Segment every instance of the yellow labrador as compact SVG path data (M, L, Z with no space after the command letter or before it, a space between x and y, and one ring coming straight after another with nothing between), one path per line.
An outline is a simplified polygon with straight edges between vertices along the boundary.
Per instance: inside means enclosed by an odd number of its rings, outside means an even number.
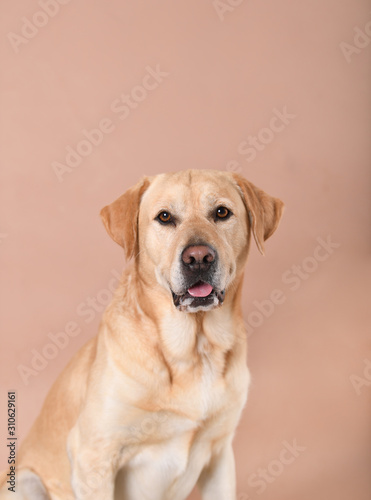
M232 439L247 397L249 375L246 365L246 341L240 303L244 267L252 234L259 249L263 254L265 241L277 228L283 209L282 201L268 195L235 173L203 170L190 170L144 178L100 213L109 235L123 247L127 258L133 258L132 264L124 271L121 282L103 317L98 335L79 351L54 384L40 414L19 452L17 493L8 492L5 482L0 497L26 500L87 500L185 500L197 483L203 500L236 500Z

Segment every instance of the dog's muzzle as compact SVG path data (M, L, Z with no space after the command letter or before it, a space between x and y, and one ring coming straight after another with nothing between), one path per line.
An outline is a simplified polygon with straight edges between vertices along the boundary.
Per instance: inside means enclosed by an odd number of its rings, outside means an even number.
M183 279L185 284L183 292L179 294L172 291L174 305L182 311L196 312L200 310L209 310L222 304L225 296L225 290L218 289L214 284L217 265L217 254L215 250L206 244L200 245L190 245L183 250L181 257L181 263Z

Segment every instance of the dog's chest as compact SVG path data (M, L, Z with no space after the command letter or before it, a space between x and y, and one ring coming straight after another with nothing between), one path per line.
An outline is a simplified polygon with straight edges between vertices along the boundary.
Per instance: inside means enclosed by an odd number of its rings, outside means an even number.
M160 406L197 423L203 422L223 409L240 405L239 401L235 401L235 395L239 392L244 394L246 389L245 380L246 363L243 354L231 363L231 353L236 352L235 339L231 317L218 313L209 313L208 320L203 322L201 329L190 315L181 315L181 318L169 315L162 323L162 345L164 356L163 369L159 371L160 376L158 380L153 380L155 398L153 392L151 399L161 402ZM244 353L243 344L239 352Z
M213 453L226 436L233 433L244 402L246 391L241 392L240 397L236 399L236 387L229 386L210 360L211 352L205 352L195 373L185 367L179 374L179 380L175 380L171 391L158 394L158 409L142 415L135 425L136 439L131 457L118 477L117 490L124 494L121 498L136 500L140 498L150 498L154 500L184 500L190 492L203 468L208 464Z
M183 500L189 494L201 472L226 437L233 434L246 398L248 379L243 349L238 349L239 354L231 364L232 336L227 324L221 324L219 329L213 324L213 337L210 341L210 334L198 331L186 323L181 329L178 324L169 322L164 330L164 358L157 357L151 371L146 369L147 375L140 391L141 399L134 402L133 412L126 413L125 440L128 445L122 457L123 467L118 477L118 491L124 493L123 498L130 500L149 497L153 500Z
M144 405L138 402L138 407L146 407L145 417L141 422L141 426L156 428L157 437L165 439L175 435L190 431L204 425L210 418L214 418L218 413L233 410L237 411L240 404L239 397L236 401L236 393L244 394L246 388L243 383L243 378L226 376L228 370L225 366L225 356L218 352L212 350L205 339L201 337L199 341L199 351L195 359L187 361L183 360L178 362L171 367L171 377L167 369L161 370L157 375L152 377L152 383L148 386ZM237 370L243 372L247 368L242 365Z

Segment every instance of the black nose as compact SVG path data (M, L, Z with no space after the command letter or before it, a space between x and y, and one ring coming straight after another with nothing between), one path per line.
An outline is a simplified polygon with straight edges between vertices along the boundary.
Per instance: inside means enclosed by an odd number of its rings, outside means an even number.
M216 253L212 248L207 245L196 245L192 246L188 246L183 252L182 255L182 261L184 265L192 271L200 270L201 271L208 271L215 259Z

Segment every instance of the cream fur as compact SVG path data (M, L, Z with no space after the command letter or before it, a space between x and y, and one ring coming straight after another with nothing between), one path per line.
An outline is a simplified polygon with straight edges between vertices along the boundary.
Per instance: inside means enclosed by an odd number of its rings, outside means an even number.
M249 213L253 220L255 238L261 249L265 234L273 234L282 212L282 202L267 195L237 175L225 172L193 170L144 179L115 202L102 210L103 220L110 235L125 248L127 256L134 255L134 261L125 271L112 302L104 314L98 335L80 350L54 384L40 414L19 453L17 493L8 496L18 500L84 500L185 500L195 485L199 486L203 500L235 500L235 478L232 439L247 397L249 375L246 365L247 348L240 303L244 266L247 258L250 240ZM185 303L185 310L176 310L170 290L180 293L184 284L180 256L187 243L201 241L211 245L219 253L214 285L226 291L224 303L220 306L217 300L205 308L192 310L191 300ZM176 216L177 224L173 227L160 225L155 218L160 210L167 210ZM220 204L232 210L233 216L225 221L215 221L211 215ZM0 497L8 499L5 484Z

